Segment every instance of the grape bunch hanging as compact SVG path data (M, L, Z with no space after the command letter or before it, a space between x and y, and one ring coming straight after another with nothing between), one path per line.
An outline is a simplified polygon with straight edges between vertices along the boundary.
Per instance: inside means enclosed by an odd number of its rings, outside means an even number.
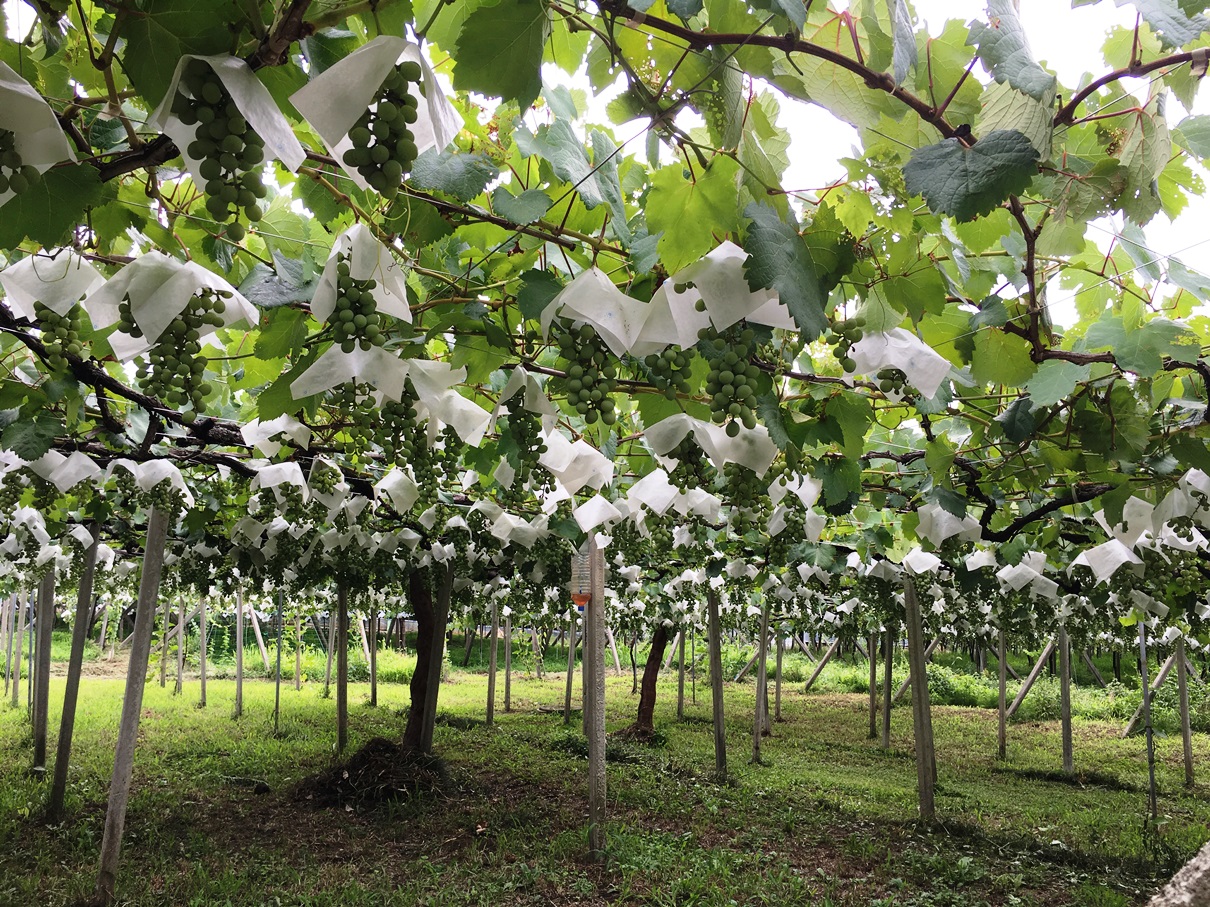
M0 194L11 190L15 195L19 195L41 182L41 174L34 165L25 164L15 145L15 134L8 130L0 129Z
M756 380L759 375L759 368L748 359L754 350L755 332L747 328L740 330L732 328L722 335L712 326L700 330L699 339L704 342L709 372L705 389L710 398L712 421L716 424L725 425L728 437L738 436L741 424L749 430L756 428L756 417L753 408L756 397Z
M335 339L346 354L351 353L358 347L367 352L371 347L385 344L387 337L383 330L382 316L377 312L377 304L373 292L377 287L377 282L373 278L358 280L351 276L350 257L347 253L340 256L337 266L337 296L335 308L329 319L333 329Z
M505 498L519 502L524 499L528 483L538 469L540 457L548 450L540 435L540 419L524 407L524 394L517 393L506 402L508 431L516 450L508 459L515 467L514 479ZM537 474L549 476L545 472L539 470Z
M833 355L846 372L856 371L856 361L852 358L851 351L852 346L863 338L866 321L861 315L837 323L826 331L824 337L825 341L833 346Z
M350 454L362 453L374 443L380 418L378 405L373 395L371 386L367 383L347 382L333 389L331 404L333 411L342 415L347 421L342 429L348 437L346 448Z
M565 377L557 381L567 395L569 405L591 425L599 421L608 426L616 423L617 415L611 395L617 384L617 367L611 360L609 350L591 325L584 324L578 327L569 327L558 331L555 336L562 358L569 362Z
M671 347L660 353L653 353L644 358L644 362L651 372L654 383L664 394L668 400L675 400L678 393L688 394L692 391L689 380L693 353L692 349L677 349Z
M347 135L353 147L344 152L343 162L358 173L373 189L389 200L396 197L404 175L410 171L418 152L410 126L418 119L418 98L411 88L421 80L421 67L415 62L409 61L397 65L383 82L370 106L358 119Z
M39 302L35 302L34 311L42 333L42 341L46 350L48 364L56 371L63 370L67 365L67 356L80 357L83 351L80 336L79 306L74 307L65 315L60 315Z
M208 360L201 352L200 338L203 328L223 326L227 300L233 296L232 291L200 288L164 330L148 352L146 360L139 363L136 374L144 391L172 406L183 407L187 404L192 408L181 412L183 422L192 423L205 408L205 399L213 390L212 385L203 379ZM125 299L119 306L119 330L137 339L143 336L142 330L134 320L129 299Z
M403 466L423 454L422 448L427 449L427 431L418 423L417 394L410 379L405 382L405 389L399 401L384 400L380 414L381 423L380 442L387 461Z
M185 126L195 127L194 139L187 147L188 156L199 162L198 171L206 197L206 210L215 221L226 226L226 236L235 241L242 240L246 229L238 220L241 210L248 221L258 222L262 216L257 202L268 194L257 169L264 160L264 142L241 113L221 80L208 63L192 59L186 66L179 83L180 91L174 101L173 112Z

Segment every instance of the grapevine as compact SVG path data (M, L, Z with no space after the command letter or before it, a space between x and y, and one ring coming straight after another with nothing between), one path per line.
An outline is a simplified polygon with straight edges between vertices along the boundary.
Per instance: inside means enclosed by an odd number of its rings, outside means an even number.
M335 339L340 345L343 352L352 353L357 346L365 351L374 346L382 346L388 337L382 330L382 317L378 312L373 292L377 287L377 282L372 278L365 280L357 280L350 275L350 255L343 253L337 266L337 296L335 308L329 320L332 325Z
M610 352L591 325L585 325L560 330L555 336L562 357L570 363L566 371L566 377L555 381L567 393L568 403L591 425L599 421L606 425L613 425L617 419L614 400L610 397L616 386L617 372L616 365L610 361Z
M644 362L651 372L654 383L669 400L675 400L678 393L687 394L691 393L690 375L693 353L693 349L679 349L670 347L661 353L653 353L644 358Z
M865 317L857 316L837 323L824 334L825 343L833 344L833 355L841 365L844 371L851 372L856 370L857 365L851 354L851 347L864 337Z

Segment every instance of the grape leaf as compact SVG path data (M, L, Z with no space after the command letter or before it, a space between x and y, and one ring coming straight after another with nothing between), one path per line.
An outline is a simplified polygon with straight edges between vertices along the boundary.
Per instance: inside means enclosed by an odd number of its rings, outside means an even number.
M932 211L945 213L960 221L968 221L991 212L1010 195L1024 191L1037 171L1038 153L1026 136L1016 130L996 130L968 148L955 138L915 150L903 171L907 190L914 195L922 195Z
M307 313L301 309L285 308L275 311L270 315L267 323L261 330L253 350L257 357L264 359L280 359L292 354L301 348L307 336Z
M1018 444L1022 442L1032 435L1036 427L1037 421L1033 411L1032 402L1028 395L1014 400L995 420L1001 427L1007 439L1013 443Z
M65 425L60 417L45 409L32 416L23 416L6 426L0 437L0 446L12 451L19 457L30 462L37 460L50 450L55 438L65 430Z
M102 184L95 168L87 165L71 165L49 169L38 183L0 206L0 248L13 249L26 237L48 248L58 245L75 225L82 222L86 210L101 204L116 194L116 186Z
M1032 361L1028 341L993 328L981 330L975 337L972 365L972 375L977 383L1018 387L1027 383L1036 371L1037 365Z
M911 15L904 0L887 0L892 23L893 51L893 74L896 85L902 85L907 78L909 71L917 67L918 53L914 28Z
M495 4L481 6L469 15L463 23L453 55L455 62L453 84L455 89L478 92L487 96L516 101L522 109L528 108L541 92L541 67L544 46L549 30L549 21L544 3L539 0L500 0Z
M537 320L549 302L564 288L554 275L546 271L530 270L521 275L522 287L517 296L517 301L523 318Z
M591 209L604 202L604 196L598 184L596 175L589 163L586 150L566 120L556 119L552 124L539 128L536 134L519 127L513 135L517 147L524 156L537 155L549 162L554 173L561 179L573 185L579 193L586 208Z
M434 149L429 149L419 156L414 162L409 182L418 188L440 191L465 202L469 201L482 193L488 184L499 175L498 169L486 155L461 153L448 150L439 152Z
M667 0L666 4L669 10L686 22L702 10L703 4L702 0Z
M231 48L232 34L229 24L245 21L246 15L233 0L210 2L206 0L148 0L141 4L137 14L126 17L121 33L126 45L120 57L122 65L131 82L150 104L157 104L167 91L179 59L185 54L209 55L227 52Z
M552 199L541 189L528 189L515 196L504 186L498 186L491 195L492 206L496 213L517 225L527 225L539 219L549 210L553 203Z
M304 277L304 262L274 253L275 269L261 263L256 263L239 287L240 292L252 303L262 308L271 308L298 303L309 303L314 293L319 276Z
M1210 27L1210 21L1200 14L1192 15L1182 6L1178 6L1177 0L1115 0L1116 6L1121 7L1128 4L1136 7L1144 20L1159 39L1162 46L1166 49L1180 48L1192 42ZM1188 9L1196 9L1202 4L1196 4Z
M776 290L807 341L815 340L829 325L824 309L828 299L796 223L784 223L774 209L764 204L753 202L745 210L744 215L751 220L744 245L750 256L745 263L745 272L750 289L768 288Z
M1020 91L1042 101L1054 90L1056 79L1035 61L1019 18L1016 0L989 0L987 7L989 23L971 22L967 46L977 46L980 60L997 82L1005 82Z
M1041 364L1037 371L1025 386L1035 406L1042 407L1052 405L1066 399L1080 382L1088 379L1091 367L1060 360L1050 360Z
M1179 146L1200 158L1210 157L1210 115L1191 115L1181 120L1173 130L1173 137Z
M707 168L696 172L693 179L687 179L680 163L665 166L652 175L652 187L648 194L646 210L648 226L651 232L663 232L659 245L661 260L670 273L674 273L709 252L725 234L739 228L738 208L739 194L736 179L738 165L731 157L719 155L711 160Z

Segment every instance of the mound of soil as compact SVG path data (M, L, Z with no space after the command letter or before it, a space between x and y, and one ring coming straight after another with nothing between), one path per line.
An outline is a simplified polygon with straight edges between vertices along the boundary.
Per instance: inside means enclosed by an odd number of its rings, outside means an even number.
M370 808L385 803L408 799L421 794L447 791L452 786L445 764L439 757L411 752L384 738L378 737L370 740L346 761L303 779L296 787L295 797L319 808L345 807Z

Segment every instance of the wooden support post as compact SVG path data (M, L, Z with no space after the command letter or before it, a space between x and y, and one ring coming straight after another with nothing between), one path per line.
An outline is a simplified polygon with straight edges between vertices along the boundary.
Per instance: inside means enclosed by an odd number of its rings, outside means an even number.
M566 647L568 663L565 684L565 694L563 712L563 725L570 725L571 704L574 678L574 668L576 645L575 614L574 608L568 617L569 631L569 639Z
M513 640L511 618L511 613L505 616L504 623L504 710L506 714L512 712L511 701L512 646Z
M781 639L775 637L774 642L776 646L775 671L774 721L779 722L783 720L781 714L782 674L783 666L783 648Z
M369 638L370 706L377 707L378 701L377 655L378 651L379 615L376 605L371 607L367 621L370 627Z
M879 635L875 631L869 634L868 647L870 655L869 662L869 724L868 739L876 739L878 735L878 698L877 675L878 660L877 655Z
M55 613L55 570L53 560L39 584L36 636L37 640L34 668L33 733L33 769L38 779L44 778L46 770L49 715L49 690L52 632Z
M275 682L274 729L275 735L279 734L280 720L281 686L282 676L281 668L282 656L282 626L284 599L283 592L279 588L278 595L276 622L276 659Z
M258 616L255 607L248 607L248 617L252 626L260 655L261 655L266 675L271 671L270 661L265 643L263 637Z
M208 638L206 617L207 613L207 599L203 596L199 605L199 657L200 683L199 706L204 708L207 704L207 660Z
M23 650L23 639L27 609L27 601L25 591L21 590L18 596L15 629L15 654L13 666L13 679L11 691L11 703L13 708L17 708L19 704L22 654Z
M726 737L723 694L723 684L721 646L721 625L717 589L707 588L709 664L712 694L712 712L716 770L716 775L720 780L727 776Z
M591 598L585 609L586 641L583 658L592 666L583 693L584 707L589 716L588 736L589 758L589 810L588 849L590 858L603 863L606 855L606 773L605 752L606 744L605 713L604 615L605 609L604 583L605 575L604 553L597 545L597 535L590 532L588 541Z
M72 639L60 725L52 787L48 801L47 816L49 822L55 825L61 818L63 812L79 687L81 678L83 654L89 631L88 618L91 614L94 581L100 529L99 523L94 520L88 524L91 542L85 553L85 559L78 585L75 618L72 630Z
M166 688L166 673L171 631L170 627L171 607L171 599L165 596L162 619L162 640L159 676L159 684L161 688Z
M677 635L668 650L668 654L663 665L663 670L668 671L676 654L682 636L682 632L678 631Z
M1193 787L1195 781L1194 771L1189 703L1188 688L1185 667L1187 663L1185 640L1184 635L1177 638L1175 656L1177 661L1176 670L1178 678L1178 686L1179 706L1181 719L1183 752L1186 787Z
M173 696L180 695L183 690L183 677L185 653L185 629L187 621L186 611L182 603L178 600L179 616L176 632L177 647L176 660L176 679Z
M758 643L757 649L741 670L733 677L733 682L737 683L743 680L746 675L756 664L759 657L760 648Z
M342 755L347 745L348 729L348 617L349 613L347 588L342 584L337 588L337 629L335 642L337 663L336 694L337 726L337 753Z
M336 623L333 618L330 608L328 614L327 655L325 672L323 697L326 698L330 695L330 687L335 651Z
M804 694L808 692L823 670L838 650L840 641L838 637L829 647L819 661L814 671L807 681L804 688Z
M897 635L896 630L888 624L884 636L884 649L883 692L881 739L881 747L885 752L890 750L891 712L893 701L892 695L894 654L897 641Z
M678 634L679 648L678 669L677 708L677 720L683 720L684 716L685 670L685 635L683 631Z
M1044 648L1030 673L1025 680L1007 711L1007 718L1011 719L1045 667L1049 658L1055 647L1055 639L1051 639Z
M911 685L912 681L910 670L909 674L903 681L895 693L893 702L899 703L902 699ZM942 640L940 636L930 642L924 653L924 657L926 664L930 659Z
M499 613L498 600L493 596L491 602L491 634L489 648L489 659L488 682L486 712L486 723L490 728L494 723L496 688L497 660L499 629Z
M301 690L302 648L302 623L300 615L295 618L295 662L294 681L295 691Z
M794 643L801 652L807 657L810 662L814 664L817 660L816 656L812 654L804 642L796 635L792 637Z
M621 676L623 672L617 647L614 635L610 626L606 622L605 629L606 638L610 648L615 666L615 672L616 676Z
M1163 664L1149 688L1151 694L1158 690L1166 680L1175 663L1175 655L1171 655ZM1145 695L1144 700L1133 714L1122 735L1123 739L1129 737L1133 732L1138 722L1144 716L1145 706L1150 709L1150 697Z
M764 763L761 757L761 741L766 731L767 711L767 650L769 607L767 600L762 605L757 668L753 740L751 763L759 765Z
M1007 660L1005 631L1000 629L997 640L998 676L998 758L1002 760L1006 759L1007 727L1007 702L1006 698L1008 661Z
M1155 768L1154 740L1151 707L1152 688L1148 681L1148 656L1146 644L1146 620L1138 619L1140 671L1143 696L1141 708L1144 716L1149 778L1148 799L1150 819L1154 823L1158 818L1158 803ZM1165 667L1170 668L1174 658L1170 657ZM1157 678L1156 688L1162 683L1162 679Z
M1096 683L1103 689L1107 688L1106 682L1086 649L1081 652L1082 659L1089 670L1091 675Z
M1060 686L1060 702L1063 772L1068 775L1074 774L1074 761L1072 731L1070 642L1065 625L1060 624L1058 635Z
M4 692L7 697L11 680L10 676L11 666L11 655L12 619L15 607L16 593L12 593L0 606L0 649L6 651L4 669Z
M535 663L535 674L538 681L542 680L544 663L544 654L536 627L531 626L530 631L531 644L533 651Z
M236 663L236 683L234 713L235 718L241 717L243 710L243 681L244 643L245 632L244 621L244 608L241 589L237 587L235 591L236 607L235 633L236 637L235 655Z
M142 570L137 601L130 657L103 834L99 868L94 899L100 905L111 905L115 897L116 877L127 805L132 782L134 753L137 740L143 694L148 665L166 541L170 521L168 512L152 506L149 512Z
M370 659L370 649L366 626L366 621L359 615L355 617L359 640L363 653L363 658L368 666Z
M912 676L912 692L913 722L918 782L920 817L923 822L931 824L935 819L934 791L936 780L936 769L924 645L920 611L915 585L911 577L904 576L904 594L910 668Z

